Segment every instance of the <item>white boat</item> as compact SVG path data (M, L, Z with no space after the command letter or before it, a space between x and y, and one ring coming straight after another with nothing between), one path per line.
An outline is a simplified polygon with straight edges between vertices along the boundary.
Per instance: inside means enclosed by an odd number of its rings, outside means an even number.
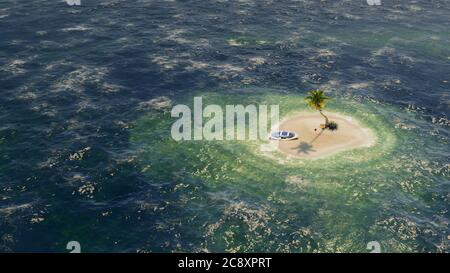
M297 133L288 131L275 131L270 134L269 139L274 140L293 140L298 139L298 137Z

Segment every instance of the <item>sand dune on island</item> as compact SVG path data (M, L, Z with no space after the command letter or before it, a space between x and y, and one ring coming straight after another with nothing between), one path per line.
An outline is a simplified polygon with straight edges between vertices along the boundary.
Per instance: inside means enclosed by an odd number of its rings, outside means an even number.
M320 124L324 124L324 118L318 113L298 113L281 121L278 126L279 130L295 131L299 136L298 140L286 141L281 141L271 140L271 144L282 152L291 156L302 158L316 158L334 154L343 151L358 148L369 147L375 144L375 138L369 130L360 126L354 119L338 114L324 113L329 117L330 121L334 121L338 123L339 129L335 131L325 130L320 129Z

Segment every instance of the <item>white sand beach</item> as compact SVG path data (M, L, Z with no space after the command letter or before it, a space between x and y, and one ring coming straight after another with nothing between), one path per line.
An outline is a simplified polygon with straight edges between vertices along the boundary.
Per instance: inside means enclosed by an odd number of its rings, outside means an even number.
M271 140L271 144L277 148L282 152L291 156L303 158L316 158L334 154L346 150L372 146L375 142L375 138L369 130L361 126L354 120L350 117L343 116L339 114L325 112L330 121L334 121L338 123L339 129L335 131L321 129L319 125L325 123L324 118L318 113L308 113L299 113L282 120L278 126L279 130L284 130L296 132L299 136L298 140L284 141Z

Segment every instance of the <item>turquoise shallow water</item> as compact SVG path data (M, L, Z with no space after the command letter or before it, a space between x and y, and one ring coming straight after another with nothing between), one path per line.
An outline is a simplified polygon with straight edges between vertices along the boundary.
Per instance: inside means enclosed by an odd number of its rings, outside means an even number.
M0 252L67 252L66 242L79 241L84 252L195 252L208 251L333 252L367 252L366 246L369 241L379 241L383 251L406 252L449 252L450 74L449 1L384 1L382 6L369 6L363 1L256 1L206 1L188 0L178 1L82 0L82 7L69 7L62 1L8 1L0 1L0 217ZM205 103L228 104L279 104L282 117L305 109L303 98L308 90L324 88L333 99L327 109L353 117L377 135L377 143L372 148L348 151L318 160L290 160L279 154L264 152L264 142L175 142L168 137L171 105L191 104L194 96L202 96Z
M377 143L373 147L342 152L336 155L314 160L289 159L275 152L271 156L260 149L265 141L187 141L177 142L167 138L174 120L169 113L151 113L136 122L131 138L139 152L137 158L144 174L157 180L172 181L172 190L181 195L177 204L192 217L193 224L202 228L202 233L205 240L201 245L210 251L228 251L363 252L368 241L378 241L387 251L431 251L434 246L425 247L422 240L426 237L428 242L441 243L446 224L441 222L447 213L446 205L450 196L429 190L445 187L450 173L448 162L442 160L440 151L447 148L448 143L437 138L416 114L376 101L363 101L350 97L337 98L330 106L328 110L350 115L376 133ZM303 97L289 94L279 95L277 90L249 89L229 91L226 95L202 93L205 103L222 105L229 104L274 104L279 103L282 117L305 109ZM199 188L186 181L186 177L201 184ZM400 119L414 121L414 125L399 123ZM442 205L434 207L437 202ZM210 217L217 219L211 222Z

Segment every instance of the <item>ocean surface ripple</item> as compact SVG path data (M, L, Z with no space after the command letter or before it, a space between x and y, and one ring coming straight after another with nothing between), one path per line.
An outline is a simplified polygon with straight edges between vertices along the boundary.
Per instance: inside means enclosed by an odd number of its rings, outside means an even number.
M366 243L377 240L386 252L449 252L450 144L450 1L386 1L380 6L368 6L365 1L251 0L222 1L174 0L130 1L82 0L82 6L69 6L63 1L32 0L28 1L7 0L0 3L0 229L0 252L67 252L66 242L79 240L85 252L243 252L367 252ZM344 153L319 161L292 162L277 155L276 159L261 152L261 143L177 143L168 138L167 129L171 121L168 112L173 104L191 102L194 95L201 95L215 102L278 102L286 114L304 106L302 97L307 91L323 87L334 99L330 110L352 114L378 134L379 143L372 148Z

